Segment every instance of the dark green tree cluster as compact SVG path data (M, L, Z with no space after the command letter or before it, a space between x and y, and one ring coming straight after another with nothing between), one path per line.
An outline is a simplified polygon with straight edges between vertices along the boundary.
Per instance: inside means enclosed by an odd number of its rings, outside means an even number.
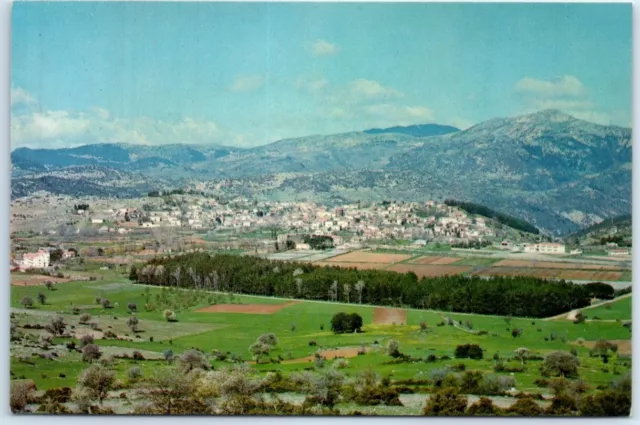
M483 352L480 346L473 344L467 344L463 345L458 345L455 350L455 354L454 354L456 358L460 358L483 359Z
M331 328L334 333L343 333L360 332L363 324L363 319L359 314L355 313L348 314L343 312L339 312L334 315L331 321Z
M402 273L379 270L358 270L354 268L326 267L317 266L307 263L284 262L254 257L229 255L225 254L190 253L170 258L154 258L137 271L137 282L163 286L183 287L227 292L317 300L330 300L345 302L407 307L493 315L509 315L525 317L548 317L590 305L590 295L583 285L576 285L562 281L556 282L530 277L494 277L489 281L479 277L455 275L418 279L414 272ZM359 281L365 282L363 286L357 286Z
M610 299L614 298L615 294L615 289L610 285L600 282L593 282L585 285L585 289L588 291L590 296L595 298L602 299Z
M311 249L318 250L323 250L333 248L334 244L332 238L328 236L317 236L305 236L303 240L305 243L309 244Z
M477 214L497 221L514 229L534 234L539 234L539 230L534 226L524 220L510 216L506 214L495 211L485 206L469 202L459 201L451 199L448 199L443 202L449 206L460 208L470 214Z

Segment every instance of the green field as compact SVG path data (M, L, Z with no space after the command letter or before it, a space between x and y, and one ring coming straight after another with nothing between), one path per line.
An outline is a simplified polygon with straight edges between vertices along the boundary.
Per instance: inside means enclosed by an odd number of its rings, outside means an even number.
M373 349L367 354L351 358L345 372L351 375L371 367L381 375L389 375L395 380L415 379L428 375L430 370L464 362L467 368L492 372L494 354L509 358L518 347L528 347L534 354L542 356L554 350L570 350L578 337L592 342L601 339L629 339L629 331L616 322L592 322L576 325L569 321L551 321L513 318L509 324L501 317L455 314L447 315L462 322L471 321L473 329L487 331L487 335L475 335L452 326L437 326L446 313L408 309L406 325L376 325L372 324L374 307L308 301L289 306L273 314L206 313L195 310L209 304L204 297L194 306L176 310L178 321L170 324L163 318L162 311L144 311L145 297L153 298L162 291L158 288L132 284L119 278L96 282L77 282L58 284L55 291L48 291L43 287L12 287L11 304L19 328L27 323L48 323L55 314L62 314L69 325L75 325L76 332L89 327L78 323L78 315L71 314L71 309L76 306L89 313L104 331L107 327L119 335L129 335L133 340L96 340L97 344L110 353L144 350L148 357L161 357L162 351L171 348L176 355L195 347L209 354L213 349L238 354L245 360L251 360L248 348L262 333L274 332L280 340L278 346L268 357L282 357L285 361L281 364L268 363L251 366L262 372L277 370L287 373L308 369L313 363L287 363L287 360L310 356L318 349L365 346ZM40 389L73 385L79 373L87 366L76 352L64 355L54 361L37 358L33 366L18 360L19 348L15 345L12 349L11 371L14 377L32 378ZM603 373L601 360L588 357L588 349L576 346L581 362L580 375L594 387L612 380L612 373ZM363 333L335 335L330 330L331 315L341 311L360 313L364 322ZM424 358L430 354L452 358L429 363L384 364L391 359L384 352L384 346L391 337L399 342L401 352L415 357ZM547 392L533 384L540 377L539 362L531 361L524 372L515 375L518 391ZM216 303L255 304L279 304L287 301L265 297L217 295ZM479 344L484 350L484 360L454 359L455 346L468 343ZM597 313L603 318L630 314L631 297L612 304L611 310L600 307L589 312L590 317ZM124 323L128 316L127 305L131 301L138 305L139 331L135 339ZM23 309L19 301L26 295L35 298L39 291L47 296L46 305L37 304L31 309ZM164 361L147 360L135 362L144 373L164 365ZM114 368L122 379L134 360L118 360ZM107 298L118 307L106 309L96 303L95 297ZM513 338L510 331L515 327L523 329L522 336ZM421 333L419 324L426 321L427 331ZM56 338L54 343L63 344L70 339ZM221 366L221 362L211 360L214 367ZM318 345L310 348L309 341L315 341ZM544 341L554 333L555 340ZM510 360L507 364L517 365L518 361ZM623 372L627 369L621 365L618 371Z
M596 318L603 320L632 320L632 297L626 297L607 304L584 310L584 313L591 319L598 320Z

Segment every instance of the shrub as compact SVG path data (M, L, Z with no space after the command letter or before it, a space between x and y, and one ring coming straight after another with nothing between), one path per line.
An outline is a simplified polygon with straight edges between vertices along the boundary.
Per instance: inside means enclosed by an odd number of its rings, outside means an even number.
M128 308L130 312L136 312L137 310L137 305L134 303L128 303Z
M333 366L334 367L338 369L343 369L347 367L348 367L349 363L346 359L340 358L339 358L335 360L334 359Z
M311 346L317 346L317 342L312 340L313 341L309 341L308 345Z
M128 377L131 381L135 381L142 377L142 373L140 368L138 367L131 367L127 372Z
M456 358L460 358L483 359L483 352L480 346L473 344L467 344L463 345L458 345L455 350L455 354L454 354Z
M447 388L430 396L423 410L423 415L428 416L464 416L467 405L467 398L457 393L455 389L451 388Z
M355 313L348 314L343 312L339 312L334 315L331 321L331 328L333 332L338 334L341 333L360 332L363 324L362 318L359 314Z
M486 397L481 397L478 401L470 406L469 407L466 412L466 416L501 416L503 413L503 409L493 404L492 400Z
M26 407L29 401L29 398L32 392L35 388L35 384L31 381L24 380L22 381L12 381L10 389L10 408L13 413L18 413L23 411Z
M90 314L86 313L83 313L79 318L79 323L82 324L88 324L91 319L92 318Z
M90 344L94 344L94 338L92 334L89 334L82 336L79 341L80 341L80 347L83 348Z
M100 404L107 397L108 391L113 388L115 381L115 373L100 366L95 365L91 366L81 373L78 379L78 384L87 391L90 397L98 400Z
M140 361L145 359L141 352L136 350L134 352L133 350L132 356L133 360Z
M72 309L72 314L75 315L79 315L81 313L81 309L79 307L75 306Z
M398 341L394 339L390 339L387 344L386 349L386 354L393 357L398 357L400 354L399 349L399 345Z
M22 304L27 309L32 307L34 303L32 298L28 296L25 296L21 299L20 304Z
M102 354L99 348L96 344L91 343L85 346L82 351L82 355L83 361L91 363L95 360L100 358Z
M45 305L46 303L46 298L47 298L45 294L41 292L39 292L37 296L38 302L40 302L41 305Z
M534 381L534 383L535 385L541 388L547 387L549 385L549 381L545 379L541 378L539 378Z
M138 330L139 319L135 316L130 316L127 320L126 325L130 328L132 332L137 332Z
M427 326L426 322L422 321L420 323L420 331L423 332L427 330Z
M425 361L429 363L432 363L436 361L437 359L437 358L434 354L430 354L426 357Z
M167 309L168 310L164 310L163 315L163 316L167 321L172 322L178 321L177 320L176 314L172 311Z
M53 318L48 326L48 329L52 334L57 335L62 335L64 332L66 328L67 324L65 321L63 316L57 316Z
M511 332L511 333L514 338L520 337L523 331L523 330L519 328L514 328Z
M529 397L523 397L525 398L520 398L511 406L504 411L509 415L513 415L529 417L541 416L544 412L542 408L538 404L535 400Z
M509 388L515 387L516 383L514 378L510 376L490 375L487 374L483 376L482 380L479 385L478 393L484 395L501 395L505 393Z
M541 372L543 376L555 376L572 377L577 376L580 363L578 359L570 353L565 351L556 351L545 356L543 363L541 367Z
M209 370L210 365L203 353L196 350L186 350L183 354L179 359L181 368L184 373L189 372L196 369L200 369Z
M108 309L113 308L110 301L107 299L101 299L101 301L100 303L104 309Z

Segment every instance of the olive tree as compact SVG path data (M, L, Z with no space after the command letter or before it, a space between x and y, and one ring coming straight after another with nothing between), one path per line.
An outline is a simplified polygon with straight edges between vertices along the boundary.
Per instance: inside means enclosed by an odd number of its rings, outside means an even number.
M81 373L78 379L78 383L87 393L90 397L98 400L99 404L101 404L108 394L108 392L112 389L115 382L115 372L98 365L92 365Z
M541 367L541 373L545 376L555 376L572 377L578 375L578 368L580 364L579 359L571 354L570 352L562 351L556 351L546 355Z

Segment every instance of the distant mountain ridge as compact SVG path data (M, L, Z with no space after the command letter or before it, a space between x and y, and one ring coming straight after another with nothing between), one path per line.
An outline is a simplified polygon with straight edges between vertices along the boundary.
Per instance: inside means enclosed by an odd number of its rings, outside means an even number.
M159 188L166 183L175 185L198 181L208 182L222 195L241 195L264 199L303 199L331 203L346 201L391 199L419 201L437 196L482 204L525 220L546 232L566 234L607 218L631 212L631 129L600 125L580 120L554 109L533 114L488 120L462 131L433 124L287 139L253 148L183 145L146 146L117 144L88 145L70 149L16 149L11 153L13 185L19 184L22 189L13 191L23 197L47 174L67 178L78 174L77 166L97 166L147 177L149 188ZM121 178L112 185L114 193L123 182ZM439 135L426 135L429 131L449 131ZM87 191L95 183L87 178Z
M430 124L425 124L423 125L397 126L381 129L377 128L366 130L363 133L372 134L392 133L405 134L416 137L426 137L442 135L461 131L458 128L446 125Z

